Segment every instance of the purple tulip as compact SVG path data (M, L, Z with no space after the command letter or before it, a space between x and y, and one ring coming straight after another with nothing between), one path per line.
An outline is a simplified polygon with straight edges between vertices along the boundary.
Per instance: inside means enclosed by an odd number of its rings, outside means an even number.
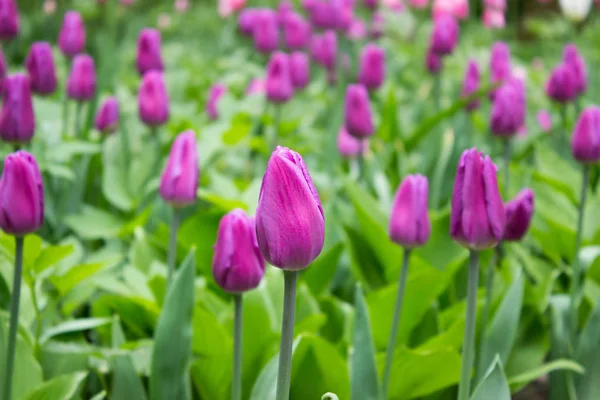
M310 44L311 34L311 26L298 14L293 12L288 15L283 24L284 41L287 48L291 50L304 49Z
M118 100L114 97L108 97L102 104L96 115L95 120L95 125L96 129L105 134L115 132L118 126L119 120L119 104Z
M310 79L310 65L308 57L305 53L301 52L293 52L289 57L290 75L292 84L295 89L301 89L305 88L308 83Z
M209 116L210 120L215 120L219 117L218 107L218 103L220 99L227 91L227 86L221 83L217 83L211 87L209 91L208 100L206 106L206 111Z
M490 126L493 134L499 136L510 136L515 135L525 122L526 111L525 88L523 82L517 78L512 78L498 89L494 98L492 106L492 110L490 116Z
M578 161L584 164L591 164L600 162L600 107L596 106L588 106L581 114L574 129L571 141L571 149L573 157Z
M532 219L534 208L534 194L532 190L528 188L521 191L514 199L505 204L505 210L506 224L503 239L509 241L520 241L526 233L530 225Z
M150 71L143 76L141 85L139 89L138 96L139 117L143 123L149 126L159 126L165 124L169 118L169 100L162 73L159 71Z
M287 148L278 146L269 160L260 191L256 217L257 237L259 246L264 257L272 265L285 270L298 270L306 268L321 252L324 242L324 214L319 196L301 156L297 153Z
M351 40L364 40L367 36L367 27L365 23L359 18L354 18L350 27L345 33L347 38Z
M54 61L51 47L49 43L45 42L37 42L32 45L25 61L25 65L29 74L32 91L41 95L46 95L51 94L55 91L57 84L57 80Z
M505 225L505 217L504 208L499 191L496 176L497 168L489 157L479 153L476 148L472 148L463 152L458 165L452 200L451 213L451 237L465 247L475 250L482 250L496 246L503 236Z
M371 22L369 32L371 38L376 40L382 37L384 32L385 18L384 14L380 12L376 11L372 14Z
M265 260L259 249L256 233L255 217L249 217L242 209L233 209L221 219L214 248L214 255L212 263L212 270L216 283L226 291L232 293L238 293L257 288L265 272Z
M573 44L569 44L565 46L563 53L563 62L571 69L574 76L575 86L577 95L581 95L587 90L588 84L588 79L587 70L586 66L585 61L578 51L576 46Z
M374 127L368 94L366 89L363 85L357 84L350 84L347 88L345 98L345 126L349 133L354 136L361 139L371 136L374 132Z
M458 43L459 27L455 18L448 14L443 14L434 19L434 26L430 42L430 46L431 50L439 55L447 55L452 53Z
M311 4L307 9L312 25L317 28L324 29L336 29L337 27L338 16L336 8L334 2L330 1L314 0Z
M470 60L468 64L465 76L461 93L462 97L467 97L474 93L479 89L480 81L480 75L479 68L475 60ZM480 104L480 100L474 100L466 106L467 111L472 111L478 108Z
M83 21L79 12L73 11L69 11L65 13L62 26L59 35L58 43L59 47L65 56L72 57L83 51L86 39L86 33Z
M336 65L337 51L337 37L335 31L329 30L320 35L314 35L311 44L311 55L315 62L330 70L334 70Z
M427 178L421 175L409 175L401 183L397 191L393 202L389 226L389 235L392 241L406 248L412 248L422 246L428 241L431 230L431 226L428 214L428 182Z
M368 147L367 139L359 139L349 134L346 128L342 126L338 134L337 140L337 144L338 150L341 156L345 158L354 158L364 154Z
M255 49L261 53L270 53L276 50L278 46L278 28L276 15L273 10L267 9L263 9L258 11L254 18L254 24L252 31Z
M247 36L252 36L253 29L255 24L257 14L261 10L253 8L246 8L240 12L238 19L238 26L241 33Z
M348 32L352 25L355 19L354 15L353 2L344 0L330 0L330 3L332 4L335 10L336 20L335 30L336 29L342 32Z
M548 81L546 84L546 94L555 101L561 103L567 103L572 101L577 97L576 78L572 70L568 65L561 63L554 68Z
M44 197L42 177L34 156L24 151L18 151L7 156L4 162L4 169L0 181L0 226L4 232L18 237L36 231L43 225L44 217Z
M22 73L18 73L7 77L4 81L4 85L2 99L2 108L0 116L0 137L4 142L21 143L28 143L33 137L35 130L35 116L33 108L29 77Z
M267 66L266 77L265 81L267 98L270 101L274 103L283 103L288 101L293 95L293 89L290 71L290 64L288 55L282 52L275 52L271 57Z
M363 2L364 6L370 9L374 9L377 8L379 1L377 0L363 0Z
M19 32L20 28L20 24L18 10L17 6L14 0L0 0L0 40L6 41L15 38Z
M140 33L137 40L137 48L136 63L137 69L140 75L144 75L147 71L154 70L163 71L164 67L161 52L161 34L157 29L145 28Z
M441 56L434 52L429 48L426 54L425 63L426 67L430 74L435 75L439 74L443 66L442 61L443 61Z
M92 57L86 54L79 54L74 57L70 73L67 82L67 93L70 98L79 101L89 101L94 97L96 89L96 74L94 61Z
M385 78L385 54L382 48L373 44L367 44L361 52L358 79L359 83L363 84L367 89L372 90L378 89L382 84Z
M286 23L287 19L290 15L294 14L294 8L292 3L286 0L282 0L279 4L277 8L277 20L279 25L282 26Z
M196 201L197 194L199 173L198 158L195 131L188 130L179 134L173 143L166 166L161 177L159 191L160 195L166 202L175 207L181 207L192 204Z
M507 80L511 77L511 59L510 50L507 44L499 41L494 43L491 50L490 63L490 75L492 83L501 83ZM492 99L494 95L494 92L492 92Z

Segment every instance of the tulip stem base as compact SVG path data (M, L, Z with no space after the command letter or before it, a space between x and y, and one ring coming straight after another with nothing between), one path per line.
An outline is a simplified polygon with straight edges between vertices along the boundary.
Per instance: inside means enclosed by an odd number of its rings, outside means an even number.
M18 322L21 288L23 249L24 241L23 237L15 237L16 244L15 249L15 264L13 284L11 299L11 307L10 316L9 335L8 340L6 365L3 389L3 400L10 400L12 393L12 381L14 364L17 341Z
M241 400L242 388L242 345L243 307L242 293L234 294L234 349L232 383L232 391L231 400Z
M404 251L403 260L398 283L397 294L391 329L386 354L386 359L382 385L382 390L383 398L387 398L388 389L391 370L398 331L402 308L408 273L409 261L411 249L405 247Z
M181 216L179 210L176 208L172 208L172 215L170 233L169 239L168 258L168 283L170 283L173 277L175 270L176 266L177 244L177 235L180 223Z
M480 329L480 335L477 354L478 360L476 367L476 375L475 373L476 383L481 379L486 371L488 366L482 365L480 357L482 353L485 340L485 331L487 324L492 300L493 302L493 285L496 265L500 262L500 243L494 250L486 275L485 301L481 316Z
M295 312L296 288L298 271L290 271L284 270L284 299L283 312L282 331L280 347L276 397L276 400L288 400L290 388L291 370Z
M504 176L503 175L504 183L503 181L504 188L504 195L507 200L509 199L510 181L510 162L512 151L512 142L510 138L508 138L503 142L504 148L504 152L503 156L504 158L503 162L504 162L503 166L504 172L503 170Z
M457 400L468 400L470 396L471 377L474 359L476 316L477 308L476 310L479 264L479 252L470 249L468 282L466 320L462 351L462 363Z

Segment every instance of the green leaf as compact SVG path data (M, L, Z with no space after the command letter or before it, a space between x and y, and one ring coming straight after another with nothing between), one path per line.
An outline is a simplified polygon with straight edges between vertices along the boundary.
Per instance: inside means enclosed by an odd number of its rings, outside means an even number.
M110 136L105 139L103 146L102 158L104 169L102 176L102 193L111 204L123 211L131 211L134 205L134 202L130 193L131 187L129 184L130 174L129 176L130 169L125 164L124 159L123 148L120 141L120 134Z
M598 379L600 373L600 302L598 302L583 329L579 337L576 359L585 370L585 375L576 378L577 391L579 400L595 400L600 398L600 383Z
M279 361L279 355L276 353L261 372L251 392L250 400L274 400L276 395L276 385ZM294 350L296 346L296 342L294 346Z
M67 293L81 282L88 278L107 265L101 261L100 263L82 264L72 267L63 275L52 275L49 279L50 281L63 296Z
M69 333L86 331L91 329L109 324L112 320L109 318L83 318L63 322L58 325L48 329L41 335L40 342L42 343L50 339L50 338Z
M433 209L439 209L441 202L443 194L442 190L445 182L451 182L453 179L445 179L448 174L448 164L453 153L455 144L455 134L451 129L443 133L440 143L440 150L437 159L437 161L433 176L431 190L431 205Z
M83 239L91 240L96 239L108 239L120 235L124 221L112 214L103 210L88 205L84 205L80 213L68 215L64 218L64 223Z
M152 361L150 383L150 399L156 400L169 399L187 399L191 397L189 382L188 363L191 355L192 333L192 320L194 304L194 292L195 270L194 255L195 249L192 248L176 273L168 288L163 308L156 328Z
M146 395L143 386L137 374L130 355L124 354L122 355L116 355L112 358L111 363L113 374L113 382L111 399L116 400L134 400L132 399L146 400ZM112 332L113 348L118 348L124 341L124 334L116 317L112 325Z
M25 400L53 400L57 399L64 400L69 400L74 399L81 384L87 376L88 372L77 372L79 373L58 376L44 383L26 397Z
M582 375L585 371L583 367L577 363L573 361L565 359L558 359L542 365L536 368L515 376L510 377L508 381L511 387L519 387L536 379L544 376L554 371L562 370L575 372Z
M550 301L551 319L551 358L555 360L559 359L570 358L572 349L569 338L570 337L569 322L569 308L570 300L568 295L561 294L552 296ZM575 389L572 374L561 370L556 370L550 373L550 400L563 400L572 398Z
M511 400L510 389L503 370L502 363L499 357L496 357L483 378L480 384L476 388L470 400L488 400L492 399L497 400Z
M352 399L371 400L378 400L380 396L380 389L375 358L375 351L371 333L371 328L368 310L361 287L357 285L355 291L355 322L353 340L353 350L350 357L351 383Z
M68 256L72 253L74 248L73 245L61 245L59 246L49 246L43 249L40 254L35 261L34 265L34 269L37 274L42 272L49 267L53 266Z
M337 269L339 259L344 249L343 243L337 243L322 254L302 273L302 278L311 290L313 294L318 295L323 294L327 289L334 276Z

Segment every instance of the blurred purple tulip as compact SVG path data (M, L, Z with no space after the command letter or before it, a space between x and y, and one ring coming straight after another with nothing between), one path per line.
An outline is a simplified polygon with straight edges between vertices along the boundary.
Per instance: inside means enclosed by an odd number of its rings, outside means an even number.
M119 120L119 104L118 100L114 97L108 97L102 104L97 113L95 119L95 128L104 134L116 132L118 126Z
M571 150L574 158L581 163L586 164L594 164L600 162L600 107L594 105L586 108L581 114L574 129L571 141Z
M74 57L70 73L67 82L67 93L70 98L81 102L90 100L94 97L96 90L96 74L94 61L92 57L86 54L79 54Z
M334 70L336 65L337 51L337 37L335 31L329 30L320 35L313 35L311 46L311 55L315 62L330 70Z
M274 11L269 9L261 9L254 17L254 24L252 30L254 45L257 51L261 53L270 53L276 50L278 46L278 27L276 15Z
M573 74L575 88L577 95L581 95L587 90L588 84L588 76L585 61L574 44L569 44L565 46L563 53L563 61L571 70Z
M310 44L311 34L311 26L298 14L293 12L288 15L283 24L283 32L285 45L288 49L293 50L304 49Z
M0 137L4 142L19 143L28 143L33 137L35 130L35 117L30 86L30 81L28 76L22 73L18 73L9 76L4 80L4 84L2 96L2 109L0 115Z
M159 193L163 200L174 207L182 207L192 204L196 201L198 184L199 172L197 148L195 133L191 130L187 130L177 136L172 146L167 163L160 180Z
M151 70L163 71L164 67L161 52L161 35L158 30L149 28L144 28L140 33L137 40L136 66L139 74L142 75Z
M512 78L497 90L496 94L493 101L490 117L490 127L493 134L499 136L511 136L516 134L521 127L525 124L526 108L525 87L523 81L517 78Z
M480 75L479 68L475 60L470 60L468 64L463 83L462 91L461 93L462 97L467 97L474 93L479 89L480 81ZM478 108L480 104L480 100L474 100L466 106L467 111L472 111Z
M31 85L31 90L36 93L42 95L48 95L54 93L57 85L57 80L54 61L51 47L49 43L45 42L37 42L32 44L32 45L25 61L25 65L27 69Z
M430 41L430 46L431 50L439 55L447 55L452 53L458 43L459 31L459 27L455 18L447 14L438 16L434 21L434 26Z
M537 113L536 118L541 130L544 132L550 132L552 129L552 121L551 114L546 110L541 110Z
M528 188L521 191L514 199L505 204L505 211L506 225L503 239L509 241L518 241L522 239L527 232L531 222L534 210L534 194L532 190Z
M272 55L267 66L267 69L265 82L267 98L270 101L274 103L283 103L288 101L293 95L293 89L290 71L290 64L288 55L282 52L275 52Z
M150 71L143 76L138 95L138 108L140 120L146 125L155 127L165 124L169 118L169 100L162 73L159 71Z
M59 34L58 43L59 47L64 55L68 57L73 57L84 50L86 39L86 33L84 24L80 14L76 11L69 11L65 13L62 26Z
M345 98L345 126L349 133L354 136L362 139L373 135L374 131L374 127L368 93L365 87L359 84L350 84L347 88Z
M354 158L364 154L368 146L367 139L359 139L349 134L346 128L342 126L339 131L337 139L337 144L338 150L341 156L345 158Z
M561 63L554 68L546 84L546 94L553 100L560 103L567 103L573 101L577 96L576 78L572 70L568 65Z
M401 183L397 191L393 202L389 226L389 235L392 241L406 248L412 248L422 246L428 241L431 230L431 226L428 214L428 182L427 178L421 175L409 175Z
M14 0L0 0L0 40L6 41L15 38L18 34L20 29L20 25L19 16L17 5Z
M310 66L309 59L306 53L302 52L294 52L289 56L290 74L292 84L295 89L302 89L306 87L309 82L310 78Z
M215 120L219 117L218 107L218 103L220 99L227 91L227 86L221 83L216 83L211 87L209 91L208 100L206 106L206 111L209 116L210 120Z
M372 90L378 89L383 84L385 77L385 51L380 47L373 44L367 44L361 52L358 79L359 83L363 84L367 89Z
M430 49L428 49L425 59L425 65L430 74L435 75L439 74L441 70L443 65L443 61L441 56L434 52Z

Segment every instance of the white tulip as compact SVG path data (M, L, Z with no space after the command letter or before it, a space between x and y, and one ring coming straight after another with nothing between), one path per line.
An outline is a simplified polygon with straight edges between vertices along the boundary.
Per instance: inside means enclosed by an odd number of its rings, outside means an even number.
M560 7L564 15L570 20L574 22L581 22L586 18L590 11L592 4L592 0L559 0Z

